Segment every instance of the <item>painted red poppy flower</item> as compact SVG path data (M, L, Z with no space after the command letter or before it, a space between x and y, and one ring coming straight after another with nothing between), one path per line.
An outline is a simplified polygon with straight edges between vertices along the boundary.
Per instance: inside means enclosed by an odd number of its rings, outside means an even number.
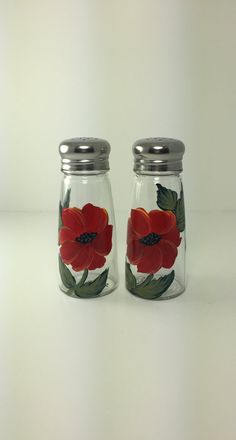
M176 226L176 216L170 211L153 210L148 212L142 208L131 209L131 216L128 221L127 244L127 255L130 263L137 266L138 272L147 273L155 273L161 268L171 268L175 261L178 252L177 248L180 244L181 240L180 233Z
M95 206L89 203L85 205L82 209L75 208L66 208L62 210L62 226L59 233L60 253L61 258L65 264L71 264L74 271L81 271L85 269L93 270L104 266L106 260L105 256L110 253L112 246L112 225L108 224L108 214L105 209Z

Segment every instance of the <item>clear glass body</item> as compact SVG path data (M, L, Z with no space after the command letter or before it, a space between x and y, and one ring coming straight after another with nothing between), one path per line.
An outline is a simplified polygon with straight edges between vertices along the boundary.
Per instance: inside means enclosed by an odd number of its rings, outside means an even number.
M126 273L126 287L132 293L140 297L147 299L156 299L161 300L175 297L182 293L185 289L185 253L186 249L185 234L185 218L183 188L180 174L160 173L147 174L136 175L134 187L132 207L128 221L127 240Z
M115 289L118 284L116 238L115 221L111 189L109 178L107 173L91 173L87 174L79 173L75 175L63 175L59 208L59 232L58 236L59 254L60 290L73 297L90 298L106 295Z

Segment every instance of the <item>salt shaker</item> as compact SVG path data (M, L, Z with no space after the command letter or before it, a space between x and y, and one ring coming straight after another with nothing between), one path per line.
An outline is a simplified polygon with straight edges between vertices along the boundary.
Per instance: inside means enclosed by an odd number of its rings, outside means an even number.
M61 158L63 176L59 209L59 269L61 281L60 286L61 290L72 297L91 298L105 295L114 290L118 283L116 245L115 222L111 189L108 175L110 146L106 140L94 138L74 138L63 141L59 146Z
M185 149L184 144L179 140L168 138L147 138L136 141L133 146L135 182L132 207L128 221L127 238L126 279L126 287L133 294L146 299L168 299L180 295L185 289L185 213L183 187L180 175L182 171L182 160Z

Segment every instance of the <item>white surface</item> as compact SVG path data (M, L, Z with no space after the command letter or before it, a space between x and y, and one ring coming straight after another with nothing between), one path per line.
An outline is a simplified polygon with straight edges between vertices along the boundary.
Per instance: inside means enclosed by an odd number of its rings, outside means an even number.
M0 214L1 265L0 328L1 345L0 350L1 373L0 382L0 437L4 440L140 440L235 440L236 426L235 412L236 394L236 346L235 342L236 322L235 228L236 213L191 213L188 217L188 269L189 277L187 291L180 297L164 302L145 301L131 295L124 289L123 266L125 235L126 212L117 217L119 229L119 258L121 278L119 290L105 297L93 300L72 299L61 293L57 287L57 216L53 214Z
M112 144L111 165L111 178L116 209L130 209L129 189L132 179L132 162L131 145L136 138L150 136L163 136L178 137L186 143L184 184L187 206L192 209L236 209L235 184L235 167L236 61L235 52L236 30L236 0L217 1L175 0L50 0L6 1L1 1L0 31L0 55L1 59L0 82L1 160L3 164L0 175L0 197L2 210L53 210L57 208L60 163L57 148L63 138L78 136L97 136L107 138Z

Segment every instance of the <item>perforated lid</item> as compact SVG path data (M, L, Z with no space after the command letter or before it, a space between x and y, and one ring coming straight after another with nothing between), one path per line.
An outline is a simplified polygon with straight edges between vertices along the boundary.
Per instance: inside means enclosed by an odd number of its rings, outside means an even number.
M62 171L69 174L78 171L97 171L104 172L109 170L109 162L110 144L106 140L102 139L86 137L79 137L65 140L59 144L59 152L61 156L62 162Z
M137 140L133 145L134 163L134 171L138 173L145 173L158 171L162 172L166 171L179 172L183 171L182 160L185 149L184 143L177 139L156 137L157 138L146 138Z

